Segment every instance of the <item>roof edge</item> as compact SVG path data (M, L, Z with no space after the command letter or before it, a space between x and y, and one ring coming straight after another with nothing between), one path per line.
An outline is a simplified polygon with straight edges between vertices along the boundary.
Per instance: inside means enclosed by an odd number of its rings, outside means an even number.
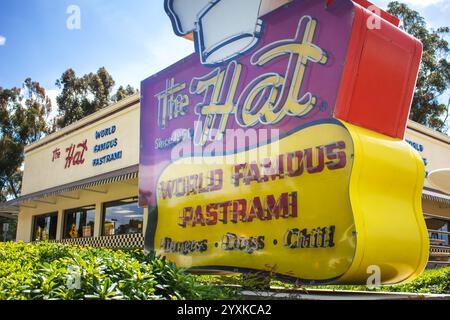
M101 119L125 107L140 103L140 94L139 92L116 103L110 105L90 115L51 134L31 144L27 145L24 149L25 153L45 145L53 141L63 137L91 123Z
M431 137L441 141L445 143L450 144L450 136L447 135L434 130L427 127L414 121L410 120L409 120L407 124L407 128L413 130Z

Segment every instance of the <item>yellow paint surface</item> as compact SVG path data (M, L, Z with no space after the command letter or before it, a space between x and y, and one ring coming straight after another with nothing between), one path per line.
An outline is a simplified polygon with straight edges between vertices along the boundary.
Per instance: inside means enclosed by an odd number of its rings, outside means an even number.
M270 145L235 155L241 159L236 162L232 155L221 158L203 159L203 163L197 159L180 160L173 163L161 174L158 186L158 223L154 239L156 251L183 267L216 270L254 269L270 271L309 282L314 280L332 283L366 283L370 269L374 265L380 267L382 283L395 283L416 277L425 267L428 251L428 239L422 215L420 199L424 173L423 163L417 153L403 141L396 140L347 124L325 123L305 128ZM263 163L261 153L274 160L280 155L308 149L315 150L313 159L318 159L318 148L331 145L338 142L345 143L346 164L344 168L330 169L327 164L320 173L310 173L305 169L301 175L271 181L234 184L235 165L242 163ZM217 210L218 220L205 208L227 201L234 202L239 199L246 199L249 204L258 196L262 202L271 194L277 199L284 193L297 193L297 215L285 218L259 219L254 217L249 221L223 222L224 216L223 210ZM211 170L223 170L223 184L220 190L202 193L190 190L192 194L168 197L163 184L181 178L206 173ZM311 231L330 226L335 228L333 246L324 245L295 248L287 248L286 231L294 229ZM230 233L246 239L264 236L264 246L250 253L246 250L226 250L226 236ZM207 250L202 252L195 250L186 254L180 253L179 247L163 247L169 237L174 244L186 241L207 241ZM186 216L186 208L201 212L200 216L194 215L196 223L180 218ZM329 165L336 164L336 158L325 156L325 160Z

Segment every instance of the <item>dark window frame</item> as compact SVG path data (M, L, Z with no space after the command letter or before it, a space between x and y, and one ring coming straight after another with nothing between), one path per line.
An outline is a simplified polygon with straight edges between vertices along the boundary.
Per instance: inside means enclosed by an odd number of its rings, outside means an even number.
M132 197L127 197L117 200L102 203L101 222L101 236L105 237L106 236L118 236L117 234L113 235L106 235L105 232L105 223L107 205L112 207L120 205L123 205L122 201L134 199L135 201L132 202L139 204L139 197L137 196L130 196ZM143 234L144 232L144 217L145 213L143 209L142 214L142 223L143 223L141 232L129 233L127 234Z
M17 220L15 219L9 219L4 217L0 217L0 243L4 241L4 240L7 242L12 241L16 241L17 229ZM7 225L7 230L4 231L4 225ZM7 235L11 235L10 239Z
M31 237L31 241L33 242L37 242L44 241L46 240L36 240L35 234L36 228L36 222L38 218L44 218L54 216L56 216L56 226L55 239L47 239L51 241L56 240L57 240L58 228L59 211L55 211L53 212L42 214L37 214L32 216L32 220Z
M88 239L93 238L95 234L96 210L97 209L95 204L91 205L89 205L71 208L72 209L67 209L63 210L63 222L61 235L61 239L65 240L72 239L72 238L66 236L65 234L67 221L67 216L69 213L73 213L73 211L81 209L87 207L93 207L94 213L94 230L92 230L92 236L90 237L79 237L74 239Z

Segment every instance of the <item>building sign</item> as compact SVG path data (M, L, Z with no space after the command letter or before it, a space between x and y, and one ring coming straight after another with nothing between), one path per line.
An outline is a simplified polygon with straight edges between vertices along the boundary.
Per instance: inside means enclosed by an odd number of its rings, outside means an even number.
M123 154L123 150L117 150L119 143L118 139L115 135L118 126L114 125L110 127L95 132L95 138L98 143L94 146L93 150L94 154L101 154L106 152L107 154L94 159L92 162L93 167L100 166L113 161L116 161L122 158ZM105 142L103 141L108 140Z
M66 155L64 169L69 169L73 166L81 166L85 164L85 153L92 153L97 157L92 160L90 164L94 167L99 166L121 159L123 155L123 151L117 150L119 144L118 139L114 135L117 129L116 125L111 126L113 127L106 128L95 132L95 139L96 143L90 151L88 147L88 139L86 139L80 143L76 144L73 143L65 149ZM54 162L61 158L61 149L57 148L52 151L52 157L51 161ZM111 139L105 142L104 142L107 138Z
M139 107L136 102L136 105L90 124L84 126L83 121L76 124L80 128L70 129L70 134L64 132L53 135L26 148L25 153L25 162L24 181L22 193L24 195L83 180L117 170L137 165L139 161ZM119 104L116 108L120 108Z
M173 24L175 33L184 37L193 33L197 52L158 74L143 81L141 99L140 204L149 207L146 247L191 270L244 272L253 270L269 271L286 278L306 283L366 283L368 267L375 264L381 268L382 283L395 283L417 276L425 266L429 245L420 206L424 169L419 155L403 139L409 106L408 98L392 101L389 114L381 120L379 112L385 107L373 108L359 103L361 98L354 91L362 81L370 88L369 75L364 71L370 61L365 56L374 56L365 46L370 46L371 39L362 18L372 13L351 1L335 1L327 6L324 1L295 1L263 16L260 11L261 1L166 1L166 9ZM386 54L393 52L394 61L398 46L390 51L394 40L413 57L400 67L408 75L396 78L407 79L400 90L397 83L392 87L389 79L376 95L389 96L393 90L402 97L411 93L415 83L410 84L411 74L417 73L418 66L403 65L417 60L417 43L386 20L381 21L386 26L377 32L387 32L389 45ZM386 74L391 62L374 61L383 66L375 68L371 76L388 78ZM353 56L359 50L360 62ZM364 42L354 34L367 38Z
M87 142L87 138L83 142L76 144L71 144L67 149L66 147L65 169L69 169L72 165L75 166L83 165L85 161L84 153L88 150Z
M64 169L68 169L74 166L79 166L85 164L85 154L88 150L88 140L86 139L79 143L72 143L68 146L64 148L65 152L64 163ZM61 158L61 148L57 147L51 153L51 163L58 163Z
M425 149L424 145L416 142L412 140L406 139L404 140L409 144L417 151L422 154L425 150ZM427 167L428 163L428 159L424 157L422 157L422 159L424 163L425 168ZM425 176L427 177L429 172L430 171L426 171Z

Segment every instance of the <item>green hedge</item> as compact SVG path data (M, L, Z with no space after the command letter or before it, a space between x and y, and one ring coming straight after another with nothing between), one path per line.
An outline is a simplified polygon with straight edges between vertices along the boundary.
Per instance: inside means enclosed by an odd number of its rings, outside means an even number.
M76 300L81 299L119 299L123 300L174 299L240 299L239 290L227 289L220 285L237 284L259 289L260 276L254 282L247 276L192 276L168 261L145 255L142 250L128 251L86 248L59 244L41 243L35 244L13 243L0 243L0 300L51 299ZM375 289L375 291L450 294L450 268L428 270L415 280L406 284L394 286L385 286ZM324 286L319 288L347 290L369 290L363 286ZM276 281L268 282L266 278L263 285L283 286L289 288L297 288L295 286ZM70 281L70 276L75 274L79 275L79 286L73 286L75 278Z
M409 292L422 293L445 294L450 294L450 267L443 268L428 270L426 271L414 281L401 285L386 287L392 292Z
M41 243L35 244L13 243L0 243L0 300L56 299L67 300L92 299L148 300L159 299L226 299L238 297L236 292L197 282L194 276L188 274L167 261L144 255L143 250L127 251L86 248L59 244Z

